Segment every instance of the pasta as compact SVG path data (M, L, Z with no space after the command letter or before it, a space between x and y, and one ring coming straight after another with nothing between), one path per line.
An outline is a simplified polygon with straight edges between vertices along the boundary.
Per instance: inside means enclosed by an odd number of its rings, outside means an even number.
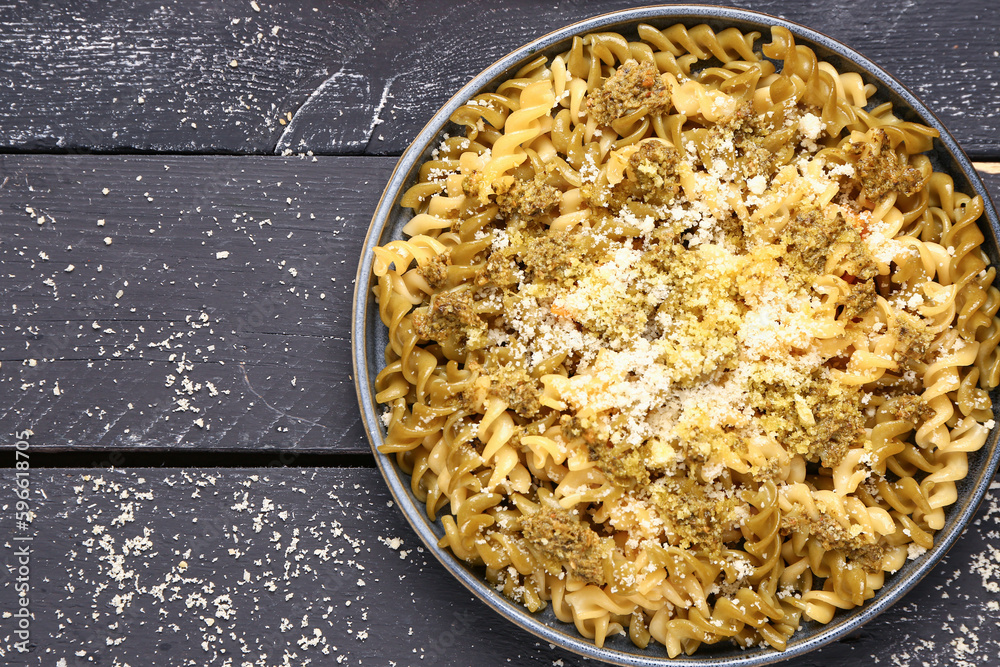
M494 91L477 95L452 114L463 135L445 137L401 202L414 211L401 239L375 249L376 298L389 341L376 385L387 435L381 449L411 475L411 489L445 530L440 544L484 571L496 588L534 612L547 607L598 645L620 633L642 648L655 641L672 657L721 641L783 649L803 619L828 623L839 610L863 605L905 561L929 549L968 469L968 455L982 447L993 424L990 391L1000 380L1000 297L977 224L984 202L964 194L924 156L937 132L895 116L891 104L869 105L874 88L855 73L840 73L778 26L760 52L754 46L761 34L678 25L662 30L642 24L636 42L611 32L576 37L565 54L534 59Z

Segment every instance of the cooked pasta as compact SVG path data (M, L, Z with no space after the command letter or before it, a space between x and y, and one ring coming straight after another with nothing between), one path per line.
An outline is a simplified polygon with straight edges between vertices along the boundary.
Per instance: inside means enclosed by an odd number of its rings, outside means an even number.
M547 607L598 645L622 633L640 647L659 642L671 657L723 640L782 649L803 619L824 623L871 598L890 574L931 547L968 468L968 454L982 447L993 424L989 392L1000 381L1000 298L978 225L984 202L956 191L949 175L935 172L927 156L936 131L896 117L890 104L869 105L875 88L855 73L840 73L778 26L760 52L754 46L761 34L676 25L663 31L642 24L636 42L614 33L588 34L554 58L538 57L492 91L474 96L451 116L465 136L446 136L401 202L414 211L401 239L375 249L376 297L389 342L376 384L387 434L381 449L411 475L411 489L445 530L440 544L484 571L497 590L535 612Z

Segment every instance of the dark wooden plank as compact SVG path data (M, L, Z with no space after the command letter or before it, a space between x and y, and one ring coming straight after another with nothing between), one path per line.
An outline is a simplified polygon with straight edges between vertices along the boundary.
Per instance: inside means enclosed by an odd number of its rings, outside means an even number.
M337 63L357 56L370 42L361 13L345 5L321 12L301 3L256 4L218 0L129 0L111 3L7 1L0 6L0 47L5 65L0 71L2 146L19 150L64 150L271 153L287 119L336 68Z
M241 665L491 665L578 666L591 663L537 641L476 601L423 549L391 500L375 469L297 469L192 471L140 470L33 470L30 574L33 652L25 656L12 649L12 625L6 614L0 634L6 664L31 665ZM995 621L1000 598L1000 557L992 543L1000 524L1000 492L993 490L969 530L934 572L892 609L849 637L795 662L803 667L856 665L992 665L1000 655L1000 630ZM16 610L14 549L23 543L10 541L2 553L2 609ZM0 524L6 535L19 535L12 504L13 470L0 474L6 493Z
M0 263L4 268L0 293L0 433L33 428L39 448L164 448L370 451L359 422L349 354L350 301L361 241L394 159L374 158L0 156Z
M360 246L381 189L393 166L392 158L25 156L0 156L0 261L4 278L0 288L0 434L33 428L37 447L52 449L153 449L333 451L350 454L370 452L356 407L349 353L350 299ZM985 174L990 187L1000 192L1000 174Z
M598 6L579 0L399 4L354 2L304 3L280 0L235 3L219 0L122 0L115 3L6 1L0 4L0 92L0 148L34 151L63 150L268 153L286 149L334 154L399 154L440 104L478 71L512 49L551 30L598 13L635 5L629 0L612 0ZM725 1L779 16L819 29L863 52L915 90L945 121L970 153L981 158L1000 156L1000 87L995 76L1000 59L996 37L1000 21L992 0L955 3L948 0L801 3L793 0Z

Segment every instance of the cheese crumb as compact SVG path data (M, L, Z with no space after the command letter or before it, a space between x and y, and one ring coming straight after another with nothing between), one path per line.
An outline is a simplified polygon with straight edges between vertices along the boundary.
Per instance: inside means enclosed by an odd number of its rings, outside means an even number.
M800 132L802 132L806 139L813 141L817 140L822 134L825 128L825 125L820 117L810 113L806 113L800 118L798 127Z
M765 192L767 185L767 180L765 176L760 174L748 180L747 181L747 185L750 192L756 195L761 195Z

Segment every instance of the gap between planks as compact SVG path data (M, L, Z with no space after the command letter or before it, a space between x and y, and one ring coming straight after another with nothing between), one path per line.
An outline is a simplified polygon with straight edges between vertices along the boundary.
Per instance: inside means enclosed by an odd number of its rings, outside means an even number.
M994 175L1000 174L1000 162L973 162L973 166L982 173Z

